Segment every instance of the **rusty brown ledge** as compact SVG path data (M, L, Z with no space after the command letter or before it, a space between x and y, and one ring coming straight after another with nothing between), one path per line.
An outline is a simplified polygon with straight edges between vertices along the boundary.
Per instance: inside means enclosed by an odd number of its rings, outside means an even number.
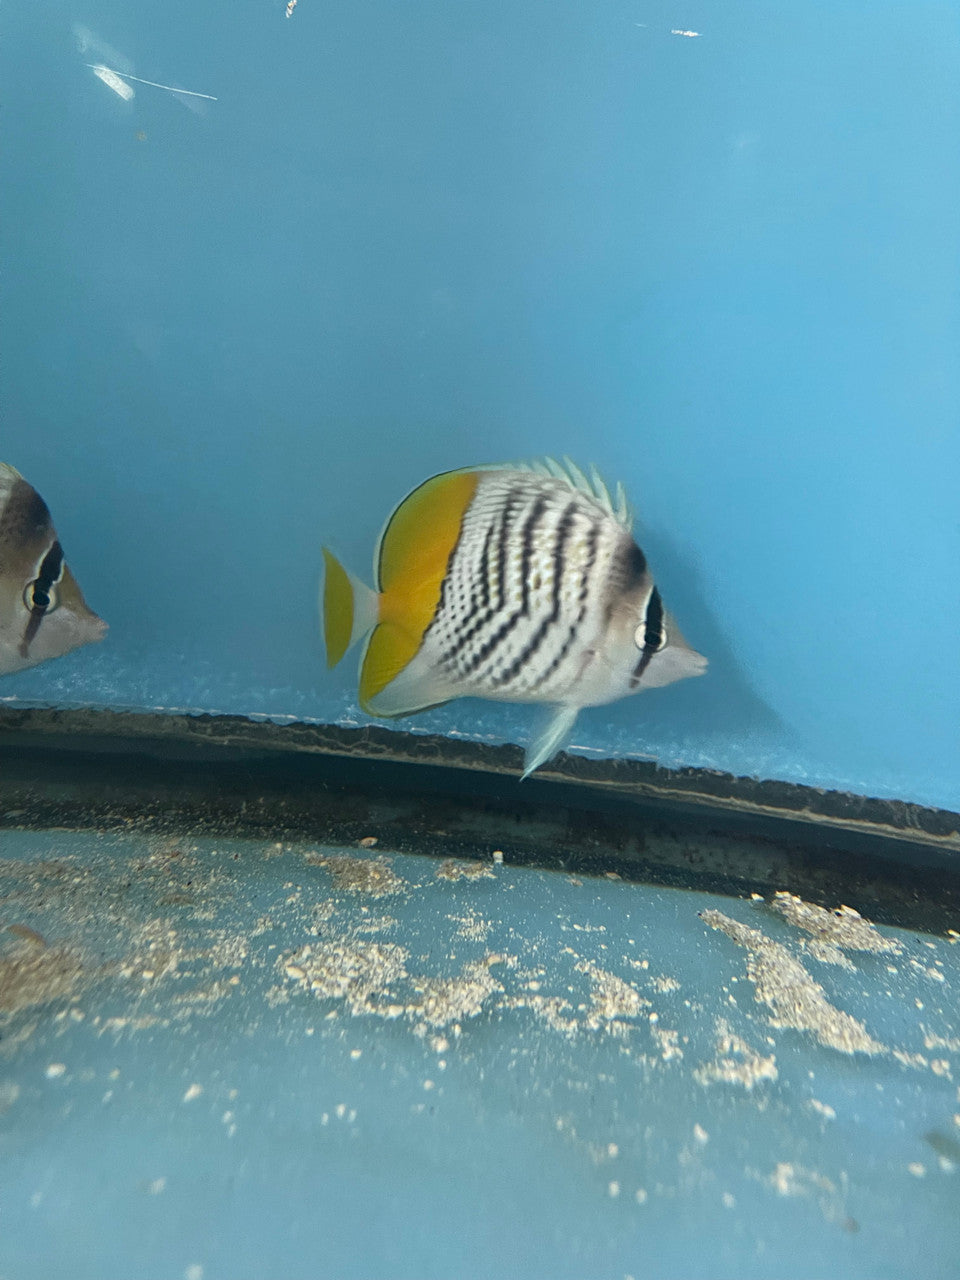
M0 786L4 757L15 758L23 752L118 754L129 752L159 760L216 761L318 756L350 761L469 771L475 784L481 779L519 780L523 753L514 745L492 745L368 726L353 728L295 722L284 724L229 715L189 715L91 709L0 707ZM960 813L771 780L766 781L695 768L668 769L651 762L562 755L524 783L516 799L549 805L545 790L563 783L566 797L575 786L580 809L609 802L651 804L691 815L766 819L833 831L834 836L852 835L919 847L960 856Z

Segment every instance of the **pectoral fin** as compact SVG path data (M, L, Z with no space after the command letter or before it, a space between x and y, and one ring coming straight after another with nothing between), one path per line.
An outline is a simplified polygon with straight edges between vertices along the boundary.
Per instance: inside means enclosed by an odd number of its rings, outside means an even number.
M569 741L580 707L563 704L555 707L542 731L531 741L526 750L522 778L526 778L542 764L550 760Z

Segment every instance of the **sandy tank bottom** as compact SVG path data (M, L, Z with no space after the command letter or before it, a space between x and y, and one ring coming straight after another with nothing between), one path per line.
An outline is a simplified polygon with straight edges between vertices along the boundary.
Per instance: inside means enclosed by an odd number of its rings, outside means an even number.
M0 1266L2 1279L241 1280L245 1277L550 1277L556 1280L770 1277L955 1275L960 1239L960 950L956 933L941 938L876 927L839 902L831 911L786 894L750 900L509 866L493 847L486 862L382 853L374 831L355 848L138 834L8 830L0 833Z

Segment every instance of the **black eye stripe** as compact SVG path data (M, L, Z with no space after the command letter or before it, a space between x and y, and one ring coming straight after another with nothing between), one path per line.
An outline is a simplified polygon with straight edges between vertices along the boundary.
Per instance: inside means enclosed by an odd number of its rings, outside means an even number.
M64 565L62 547L58 540L55 540L41 562L36 579L28 585L25 595L25 601L29 598L30 614L19 649L21 657L28 658L29 649L51 604L51 589L62 577Z
M636 688L653 656L663 648L667 639L663 624L664 614L660 592L654 587L648 600L643 622L644 640L640 658L630 677L630 689Z
M51 586L61 578L63 567L63 551L59 541L55 540L41 562L35 583L35 594L39 591L47 595Z
M663 610L662 601L658 589L654 586L647 605L644 622L644 649L658 650L663 644L665 638L663 628Z
M28 601L33 614L42 616L51 606L51 590L55 583L59 581L63 572L63 550L58 540L54 542L42 560L36 577L29 587Z

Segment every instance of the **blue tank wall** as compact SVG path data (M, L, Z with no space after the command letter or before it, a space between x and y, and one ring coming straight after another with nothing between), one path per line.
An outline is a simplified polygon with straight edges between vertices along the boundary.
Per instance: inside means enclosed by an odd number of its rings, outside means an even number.
M77 578L112 628L105 644L2 682L0 698L269 714L357 722L353 668L325 673L315 614L321 540L329 540L355 570L366 570L378 527L395 500L429 473L474 462L565 452L626 483L666 601L712 664L709 676L582 716L578 746L952 805L960 803L958 323L960 54L958 4L581 3L301 0L288 22L282 3L54 3L39 22L29 6L3 7L4 139L0 193L3 280L0 450L48 499ZM464 701L416 719L418 728L525 741L529 712ZM216 102L134 82L127 102L96 78L85 62L216 97Z

